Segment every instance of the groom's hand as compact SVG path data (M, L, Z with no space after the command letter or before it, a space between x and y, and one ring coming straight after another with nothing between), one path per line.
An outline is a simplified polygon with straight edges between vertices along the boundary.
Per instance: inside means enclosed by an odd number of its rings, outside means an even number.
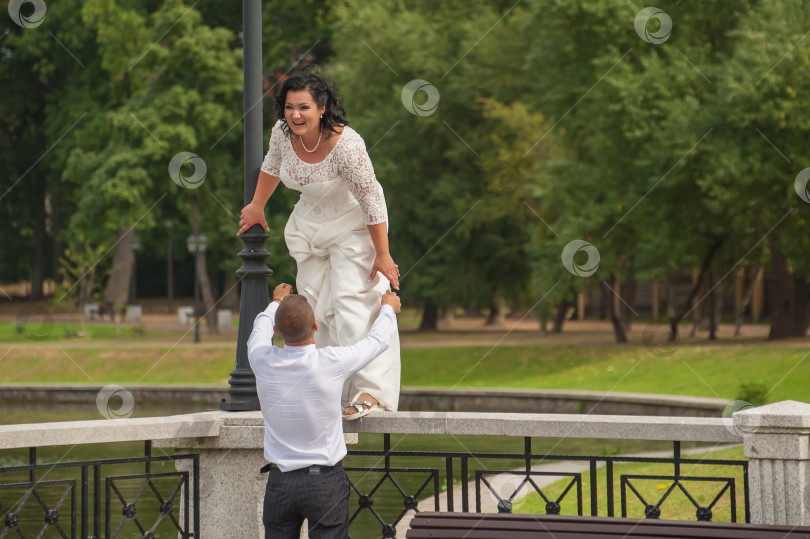
M280 303L283 299L292 294L292 285L285 283L281 283L274 289L273 294L273 300Z
M390 305L393 309L396 314L399 314L401 311L401 300L394 292L388 291L383 294L381 301L383 305Z

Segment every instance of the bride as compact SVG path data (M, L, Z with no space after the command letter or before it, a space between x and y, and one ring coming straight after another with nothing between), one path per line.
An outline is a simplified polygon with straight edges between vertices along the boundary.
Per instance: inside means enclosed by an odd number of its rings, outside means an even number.
M299 73L285 80L275 100L278 120L272 130L268 151L262 165L253 199L241 212L239 236L257 223L268 229L263 209L280 182L302 193L285 227L285 239L290 253L297 263L296 285L299 294L305 296L313 309L319 329L315 334L317 346L343 346L359 341L368 332L380 309L379 296L391 286L399 290L399 271L389 252L387 229L388 219L383 190L375 176L372 164L361 136L348 125L338 92L327 80L314 73ZM387 350L347 381L343 389L344 419L358 419L377 407L396 412L400 386L400 357L399 336L395 331Z

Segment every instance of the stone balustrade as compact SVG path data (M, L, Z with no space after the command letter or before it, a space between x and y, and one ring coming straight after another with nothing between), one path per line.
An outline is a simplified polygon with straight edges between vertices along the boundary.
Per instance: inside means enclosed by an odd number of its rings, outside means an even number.
M751 520L756 523L810 526L810 405L792 400L738 412L731 418L548 414L516 414L441 412L375 412L358 421L344 423L348 443L365 433L392 433L607 439L658 440L727 443L742 443L749 462ZM258 470L265 464L262 451L264 427L260 412L212 412L150 418L139 418L0 426L0 449L122 441L151 440L156 447L200 455L200 513L202 517L201 537L216 537L223 515L240 530L240 537L260 537L262 528L258 518L265 480ZM244 503L246 498L256 500L256 505Z

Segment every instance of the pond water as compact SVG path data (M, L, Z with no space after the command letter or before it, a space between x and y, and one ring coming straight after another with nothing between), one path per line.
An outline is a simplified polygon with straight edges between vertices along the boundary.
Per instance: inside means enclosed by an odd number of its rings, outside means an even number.
M401 470L387 476L381 471L351 471L349 477L363 495L374 491L373 509L383 521L390 523L398 518L404 507L404 494L422 500L433 495L434 487L426 470L438 469L438 484L442 491L446 486L444 456L404 456L391 457L391 466ZM469 453L523 453L525 439L518 437L426 435L391 435L391 451L404 452ZM671 450L672 443L617 440L592 440L535 438L531 441L533 454L592 455L610 455L622 453L663 450ZM37 458L39 463L59 462L144 456L144 445L141 441L132 443L92 444L38 449ZM0 407L0 424L45 422L103 418L93 405L64 406L52 410L46 406ZM382 527L368 507L361 511L351 526L352 538L382 537ZM139 406L133 416L144 417L206 411L206 405L190 404L165 406ZM474 469L507 470L520 468L523 464L519 459L470 458L468 474L474 479ZM22 529L36 537L43 525L43 510L29 501L30 511L25 514ZM372 455L349 455L344 461L345 468L379 468L384 466L384 458ZM145 495L138 505L138 514L148 529L159 513L158 501ZM0 451L0 468L27 464L28 450ZM350 451L383 449L383 434L360 435L359 444L349 446ZM108 467L103 474L122 476L143 472L144 464L123 464ZM135 496L143 481L131 481L120 487L122 498L128 501ZM77 468L52 470L46 480L76 478L79 473ZM27 480L27 473L1 473L0 485ZM113 530L122 520L120 503L113 491L114 508L110 519ZM118 537L142 537L131 520L126 521ZM176 530L166 521L156 530L155 537L176 537ZM7 508L14 503L14 499L3 499L14 494L8 488L0 487L0 504ZM174 472L174 464L167 462L153 466L153 472ZM353 491L350 500L350 515L359 508L357 493ZM453 464L453 475L456 482L461 475L460 460L456 458ZM167 479L161 488L171 490L173 482ZM455 499L455 510L461 510L461 499ZM50 530L44 537L59 537ZM422 504L419 510L434 510ZM470 509L474 511L474 499L470 499ZM105 519L102 514L102 534ZM152 454L160 454L161 450L157 449Z

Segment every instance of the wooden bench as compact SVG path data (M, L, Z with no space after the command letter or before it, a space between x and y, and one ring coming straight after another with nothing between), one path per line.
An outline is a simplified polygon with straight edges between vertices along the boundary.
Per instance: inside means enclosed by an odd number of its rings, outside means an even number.
M405 538L416 539L428 538L439 539L587 539L610 538L655 539L663 538L678 539L810 539L810 527L775 526L738 523L671 521L664 520L546 515L492 514L478 513L418 512L412 520Z

